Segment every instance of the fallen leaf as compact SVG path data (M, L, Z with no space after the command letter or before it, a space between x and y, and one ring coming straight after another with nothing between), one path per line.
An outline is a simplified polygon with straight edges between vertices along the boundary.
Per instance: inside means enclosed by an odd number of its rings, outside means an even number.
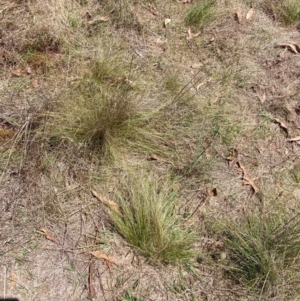
M164 27L166 27L170 22L171 24L171 19L168 18L164 20Z
M237 164L242 171L244 177L245 174L246 176L246 171L244 166L238 161Z
M193 34L190 27L189 26L188 33L188 37L185 39L189 40L193 40L192 39L199 36L201 32L199 32L195 34Z
M291 43L289 44L278 44L279 47L289 48L288 49L296 54L299 54L300 52L300 46L296 44Z
M46 228L41 228L40 231L45 233L46 235L46 239L50 240L51 241L56 243L56 241L53 236L51 236Z
M13 290L15 286L16 282L15 281L15 277L13 273L10 275L9 281L10 279L10 290Z
M14 130L13 130L9 128L2 128L0 124L0 140L4 139L11 138L13 137L15 133Z
M254 13L254 9L255 8L251 7L246 16L246 20L248 20L249 21L252 17Z
M192 3L192 0L182 0L182 4L188 4Z
M236 21L240 24L242 23L242 12L241 8L237 8L239 9L236 9L235 16Z
M235 161L236 160L238 156L238 152L237 149L233 149L233 154L230 156L226 158L229 162L229 166L232 166Z
M203 86L205 82L201 82L203 83L199 83L196 87L197 92L199 90L201 86Z
M26 71L27 75L30 75L32 72L31 68L29 65L27 68L26 66Z
M103 253L100 251L92 251L94 252L89 252L90 254L99 259L103 259L104 260L108 263L118 265L115 259L112 257Z
M154 5L150 4L149 3L148 8L153 15L158 16L160 14Z
M120 206L115 202L98 193L97 192L92 190L92 194L100 201L105 205L109 207L110 209L116 213L121 214Z
M291 138L286 141L293 142L300 141L300 136L296 136L296 137Z
M33 78L31 80L32 85L35 89L39 88L39 85L37 80Z
M17 77L21 77L26 75L26 70L22 69L15 69L11 71L11 73L12 75Z
M191 68L195 69L199 69L199 68L203 67L203 64L201 63L195 63L191 65Z
M287 136L288 134L288 128L285 123L280 120L281 119L275 118L273 120L280 125L280 126L284 131L286 134Z
M243 185L247 185L251 186L255 193L258 193L259 191L259 189L254 182L254 180L247 176L247 173L245 167L238 161L237 163L238 165L242 171Z
M258 96L261 102L261 104L265 104L264 103L266 99L266 94L264 90L263 93L261 96L259 94Z
M207 188L206 189L206 193L208 196L212 196L213 197L217 196L217 190L218 189L214 188L211 190Z
M87 22L89 25L93 25L101 22L106 22L110 20L111 18L111 16L114 11L113 9L112 11L108 13L105 15L101 16L97 16L92 20L87 21Z
M288 48L286 47L285 46L284 50L281 51L279 55L280 58L284 58L286 51L287 53Z
M165 161L167 160L155 154L151 154L149 158L151 159L149 160L153 160L163 163L167 162Z
M209 159L211 155L211 142L209 138L205 138L204 142L205 144L205 149L206 157Z
M249 178L246 176L244 176L243 179L243 184L246 185L250 185L253 189L255 193L258 193L259 191L259 189L251 178Z

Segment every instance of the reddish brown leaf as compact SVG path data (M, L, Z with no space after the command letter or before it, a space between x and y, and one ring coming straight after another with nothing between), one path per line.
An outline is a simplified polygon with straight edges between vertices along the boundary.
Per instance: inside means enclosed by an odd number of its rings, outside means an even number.
M46 239L47 239L55 243L56 243L56 241L53 236L51 236L46 228L41 228L40 231L45 233L46 235Z
M26 70L22 69L15 69L11 71L11 73L12 75L17 77L21 77L26 75Z
M99 259L102 259L111 264L113 264L118 265L115 259L109 255L105 254L100 251L94 251L89 253Z
M167 162L165 161L167 160L155 154L151 154L149 158L151 160L157 161L163 163Z

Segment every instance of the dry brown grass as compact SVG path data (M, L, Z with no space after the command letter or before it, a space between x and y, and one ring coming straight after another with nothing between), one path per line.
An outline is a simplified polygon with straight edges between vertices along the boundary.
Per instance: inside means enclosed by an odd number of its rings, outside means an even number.
M228 263L219 255L228 252L207 224L213 217L234 220L256 210L265 216L269 212L275 215L285 207L286 213L298 211L299 188L298 143L287 140L299 135L299 69L298 54L279 48L278 44L298 43L297 21L287 22L280 13L289 1L260 1L214 0L213 18L194 18L191 24L187 16L201 1L183 4L179 1L62 1L58 0L36 1L0 1L0 66L3 71L0 75L0 223L1 227L0 250L3 275L0 279L1 294L18 297L22 300L69 298L86 301L94 288L96 296L108 300L267 300L296 300L298 271L287 269L282 273L291 281L273 287L268 293L252 291L223 272L222 266ZM177 216L199 233L192 250L200 255L187 265L156 266L151 264L131 247L114 229L105 207L90 195L91 188L112 199L133 166L161 181L170 178L179 179L176 188L182 201L178 205ZM97 250L114 257L118 264L110 266L108 262L90 257L89 252ZM244 168L229 160L234 148L238 151L237 159ZM245 19L252 2L255 12L249 21ZM242 17L240 24L233 17L238 7ZM49 240L40 228L45 228L54 239ZM251 182L259 188L257 194L252 191ZM172 20L164 26L165 19Z

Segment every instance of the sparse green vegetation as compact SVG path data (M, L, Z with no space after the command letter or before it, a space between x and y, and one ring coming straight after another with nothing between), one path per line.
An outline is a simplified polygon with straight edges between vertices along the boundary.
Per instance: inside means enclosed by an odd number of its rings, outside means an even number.
M288 270L298 270L300 262L299 260L300 248L299 242L300 238L300 230L299 215L297 214L292 217L285 218L282 214L261 215L257 213L251 213L246 216L240 221L228 221L221 226L220 236L224 243L224 249L228 252L230 263L224 267L234 278L252 288L259 291L259 293L270 293L275 290L277 286L281 286L284 291L284 283L289 282L287 278Z
M190 260L193 253L191 249L193 241L195 240L195 234L188 228L184 226L183 221L177 213L178 208L175 197L176 195L171 183L165 180L151 178L142 174L141 176L131 176L127 184L121 191L116 194L117 201L121 208L121 214L115 213L111 214L112 219L119 233L133 246L141 253L154 262L169 263L184 262Z
M216 16L216 5L215 7L216 1L214 0L206 0L202 1L197 1L195 5L191 8L187 15L185 19L185 24L188 26L193 26L198 29L202 30L205 28L209 27L210 23L213 21Z
M108 301L135 300L196 300L293 301L299 299L300 255L300 225L298 207L300 175L299 159L299 46L297 42L299 36L300 0L165 0L134 0L102 1L70 0L20 1L0 0L0 176L1 262L5 270L0 284L5 293L29 301L38 296L41 301L57 299L57 291L62 292L61 298L79 300L104 299ZM122 213L110 212L109 200L119 204Z

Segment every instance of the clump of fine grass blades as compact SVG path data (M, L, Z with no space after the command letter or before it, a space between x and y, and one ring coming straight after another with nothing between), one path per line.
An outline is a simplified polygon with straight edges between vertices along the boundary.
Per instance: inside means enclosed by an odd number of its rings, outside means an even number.
M285 24L286 25L290 25L300 21L300 0L265 0L267 1L263 1L261 5L263 9L272 14L275 19Z
M166 263L187 262L193 254L191 248L195 237L192 231L182 224L182 219L178 215L176 203L176 193L172 188L172 182L161 183L163 179L153 179L149 176L143 175L139 177L131 177L128 181L125 187L116 194L117 201L121 208L122 214L112 213L111 218L119 233L134 247L142 254L152 261L159 263Z
M203 30L203 29L208 27L215 18L216 16L215 0L206 0L202 1L198 1L191 9L185 19L185 24L188 26L193 26L199 30Z
M159 148L158 140L160 139L153 129L148 126L146 112L140 110L137 95L137 90L129 78L131 72L124 67L117 64L119 60L112 55L110 58L106 57L94 63L90 72L87 72L80 81L71 88L67 95L59 103L59 110L58 114L54 114L52 136L59 137L63 137L78 143L83 143L94 149L100 150L106 158L115 158L126 149L142 149L145 151L152 151Z
M233 277L253 289L263 293L273 292L279 284L283 287L290 281L287 278L300 268L300 215L298 214L291 218L286 218L279 214L270 216L262 216L255 214L246 216L246 220L239 222L227 221L223 227L222 235L226 249L230 258L229 266L225 267Z

